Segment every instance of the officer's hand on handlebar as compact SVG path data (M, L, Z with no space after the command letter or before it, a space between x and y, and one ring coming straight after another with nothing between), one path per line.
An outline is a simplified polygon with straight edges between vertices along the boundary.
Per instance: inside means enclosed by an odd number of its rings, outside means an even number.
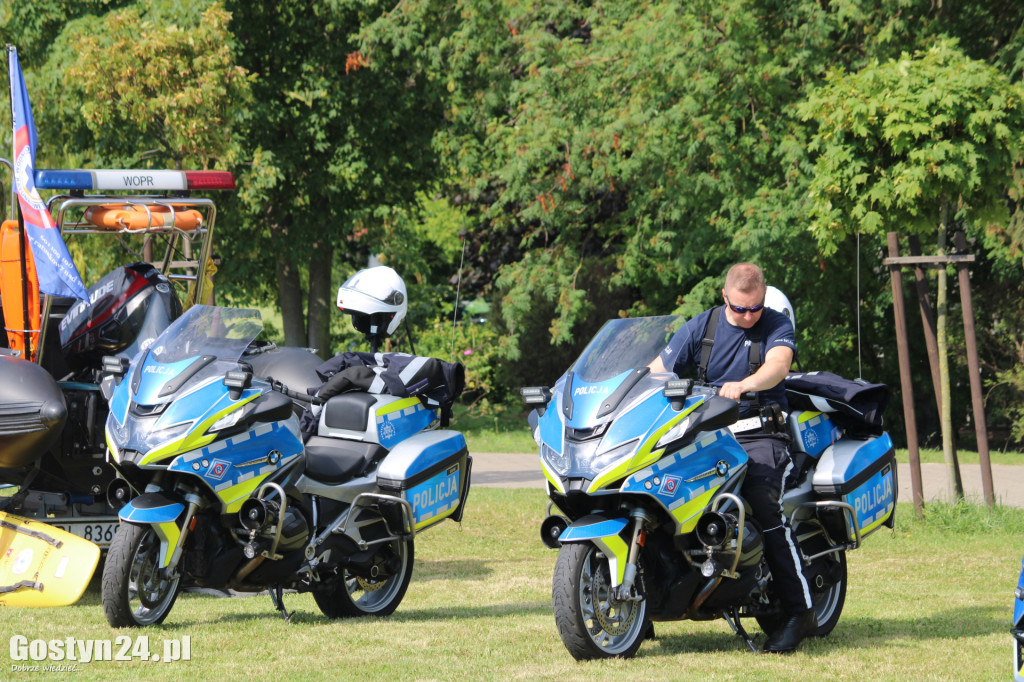
M720 387L718 393L719 396L734 400L749 399L753 398L755 392L749 389L745 382L727 382Z

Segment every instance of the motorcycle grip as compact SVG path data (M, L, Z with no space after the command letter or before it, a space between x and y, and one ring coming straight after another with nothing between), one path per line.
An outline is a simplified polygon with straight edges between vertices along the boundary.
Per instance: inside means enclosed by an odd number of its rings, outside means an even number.
M290 389L281 382L275 380L271 377L267 377L266 380L270 385L272 390L279 392L290 398L311 404L320 405L324 402L320 397L302 392L295 391Z

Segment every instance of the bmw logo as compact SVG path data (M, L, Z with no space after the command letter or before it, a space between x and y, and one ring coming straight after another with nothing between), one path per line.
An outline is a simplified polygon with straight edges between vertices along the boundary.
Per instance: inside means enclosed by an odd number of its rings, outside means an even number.
M719 460L716 464L715 470L718 476L725 477L728 473L730 468L728 463L724 460Z
M276 465L280 462L281 458L281 453L276 450L272 450L268 456L268 462L272 465Z

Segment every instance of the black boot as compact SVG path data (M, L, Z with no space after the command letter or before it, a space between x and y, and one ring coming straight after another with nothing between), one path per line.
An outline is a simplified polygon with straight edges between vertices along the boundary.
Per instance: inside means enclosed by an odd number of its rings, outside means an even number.
M817 618L812 608L798 614L790 616L781 627L768 638L763 649L767 653L788 653L794 651L805 637L809 636L814 630L817 625Z

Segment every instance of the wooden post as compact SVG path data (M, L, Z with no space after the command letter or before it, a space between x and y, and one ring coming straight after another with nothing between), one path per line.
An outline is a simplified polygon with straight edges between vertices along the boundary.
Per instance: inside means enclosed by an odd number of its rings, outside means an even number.
M917 263L914 267L915 281L919 300L920 310L933 386L935 395L937 414L941 414L942 410L942 395L941 397L939 366L935 319L931 305L924 267ZM907 238L911 256L920 256L922 251L919 236L912 235Z
M947 268L944 266L937 268L937 341L939 358L940 392L942 399L942 405L940 413L943 455L947 473L947 492L950 500L956 503L964 499L964 493L957 455L953 444L954 436L952 422L951 385L949 373L947 324L948 320L948 281ZM944 203L941 212L942 216L938 233L938 246L940 255L945 253L948 206Z
M986 503L990 508L995 504L992 475L987 434L987 427L983 404L979 362L977 350L973 308L968 269L966 263L958 263L957 266L963 315L966 347L972 398L972 405L982 478L983 491ZM959 253L965 253L967 248L965 236L962 231L957 231L954 236L955 249Z
M897 345L900 373L901 389L911 473L912 493L915 512L918 516L923 516L923 491L917 433L916 418L913 405L913 395L909 356L909 348L905 312L901 269L898 264L889 264L897 339ZM887 236L889 257L894 258L899 256L898 238L896 232L888 232Z

